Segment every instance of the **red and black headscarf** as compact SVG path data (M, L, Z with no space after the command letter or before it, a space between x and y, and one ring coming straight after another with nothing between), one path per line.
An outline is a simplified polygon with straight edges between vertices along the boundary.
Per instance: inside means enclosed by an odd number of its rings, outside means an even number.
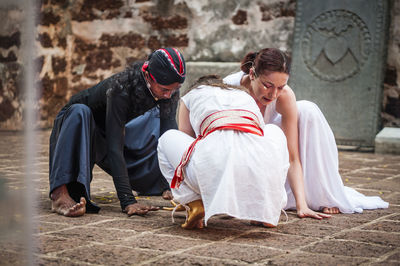
M176 82L183 83L185 79L186 71L185 61L183 56L177 49L168 47L169 48L165 48L159 49L150 54L147 61L143 64L142 71L148 71L152 79L158 83L164 85L169 85Z

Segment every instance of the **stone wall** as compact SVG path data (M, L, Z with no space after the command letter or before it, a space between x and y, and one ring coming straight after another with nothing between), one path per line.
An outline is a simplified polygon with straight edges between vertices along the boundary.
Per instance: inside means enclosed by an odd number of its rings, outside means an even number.
M2 23L0 23L0 129L22 129L23 94L22 73L23 68L22 61L22 36L21 29L23 26L23 12L15 6L9 6L9 9L0 9L0 16L2 19Z
M385 78L384 90L382 119L383 125L388 126L396 127L400 127L400 1L396 0L392 3L393 5L391 11L391 23L389 35L388 46L388 51L387 66Z
M221 1L175 0L41 0L38 5L38 17L35 61L38 67L37 86L42 93L38 103L40 128L51 127L54 117L71 95L94 84L120 70L134 60L143 59L154 49L167 46L174 46L182 51L187 61L236 62L248 51L268 47L277 47L290 53L295 12L295 0L265 0L261 1L241 0ZM0 15L7 20L0 25L0 129L15 130L22 128L23 98L19 84L22 76L21 39L23 11L10 5L0 5ZM400 12L398 0L393 9L386 83L383 118L386 124L400 126L399 119L400 52L399 25Z

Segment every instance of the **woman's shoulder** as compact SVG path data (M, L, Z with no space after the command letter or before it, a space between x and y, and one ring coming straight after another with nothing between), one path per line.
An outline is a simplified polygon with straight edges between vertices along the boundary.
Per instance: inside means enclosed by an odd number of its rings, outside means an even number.
M217 97L221 97L221 94L223 94L234 90L229 88L225 89L218 86L208 85L200 85L200 86L193 88L183 96L181 98L184 102L189 104L191 102L198 102L210 100Z
M227 76L223 79L223 83L230 85L239 86L242 78L245 74L243 71L239 71L239 72L234 73Z
M276 110L283 115L289 111L290 111L295 108L296 108L296 98L295 94L291 88L289 87L291 86L286 85L283 89L281 93L276 101Z
M203 94L207 95L212 91L218 88L215 88L217 87L206 85L200 85L197 87L192 88L180 98L185 99L195 98L198 97Z
M284 87L282 91L281 96L284 96L286 98L295 98L295 94L294 92L289 85L288 85L284 86Z

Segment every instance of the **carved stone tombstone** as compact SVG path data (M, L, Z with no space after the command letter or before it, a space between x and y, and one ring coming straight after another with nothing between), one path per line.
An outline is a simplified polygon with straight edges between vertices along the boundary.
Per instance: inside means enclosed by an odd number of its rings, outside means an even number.
M305 99L315 102L321 109L328 121L334 133L338 144L366 148L373 147L375 137L379 129L382 92L388 22L388 12L389 2L385 0L297 0L297 6L294 37L292 70L290 80L290 85L296 93L297 100Z

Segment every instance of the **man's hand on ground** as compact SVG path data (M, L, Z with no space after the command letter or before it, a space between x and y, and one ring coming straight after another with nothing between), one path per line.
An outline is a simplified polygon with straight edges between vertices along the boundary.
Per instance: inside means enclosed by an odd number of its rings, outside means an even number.
M131 216L135 214L140 215L144 215L149 211L154 211L159 210L159 207L157 207L145 205L139 203L135 203L130 205L129 205L125 208L124 212L127 213L128 216Z

